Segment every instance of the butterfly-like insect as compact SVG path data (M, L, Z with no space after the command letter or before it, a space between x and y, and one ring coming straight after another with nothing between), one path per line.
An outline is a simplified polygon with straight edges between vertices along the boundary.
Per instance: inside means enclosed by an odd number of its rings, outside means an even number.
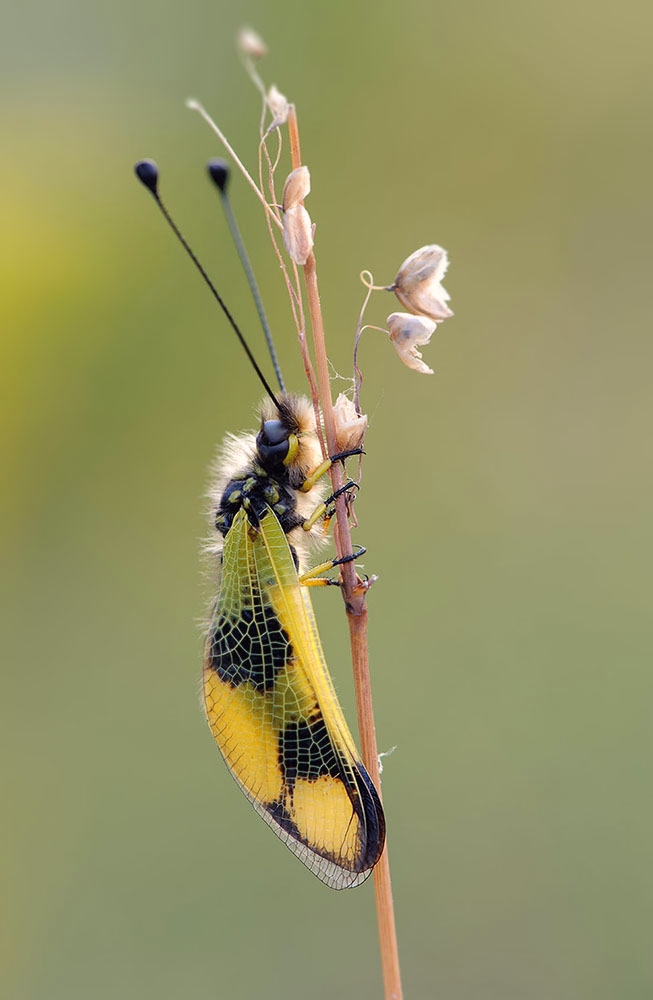
M208 548L216 564L218 590L207 631L203 683L206 713L213 736L232 775L258 813L289 848L321 881L338 890L364 882L382 853L385 837L385 819L377 790L361 760L339 704L326 665L308 590L321 572L339 563L335 559L307 572L303 564L307 539L324 534L321 522L335 496L324 499L323 477L334 461L343 461L351 452L322 459L311 401L283 391L274 395L225 305L162 203L158 191L158 171L152 161L141 161L135 169L203 276L242 343L269 397L263 405L259 433L228 436L222 449L211 490L213 535Z

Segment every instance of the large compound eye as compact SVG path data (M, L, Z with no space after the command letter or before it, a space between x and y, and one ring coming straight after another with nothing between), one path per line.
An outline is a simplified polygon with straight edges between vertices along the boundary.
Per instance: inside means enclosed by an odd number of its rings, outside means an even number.
M289 434L288 428L278 419L270 419L263 423L260 435L266 444L273 446L288 440Z
M257 436L257 451L264 465L283 465L289 451L290 443L290 431L279 419L271 419L264 422Z

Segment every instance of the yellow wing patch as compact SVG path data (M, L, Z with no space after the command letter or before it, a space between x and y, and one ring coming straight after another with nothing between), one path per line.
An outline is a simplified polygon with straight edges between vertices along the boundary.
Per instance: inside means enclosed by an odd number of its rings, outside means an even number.
M207 637L204 673L204 691L207 716L213 735L233 776L262 818L318 878L335 889L357 885L367 877L384 848L385 824L378 794L358 755L328 674L307 588L300 584L287 537L273 512L268 508L254 529L243 508L236 515L224 543L222 585Z

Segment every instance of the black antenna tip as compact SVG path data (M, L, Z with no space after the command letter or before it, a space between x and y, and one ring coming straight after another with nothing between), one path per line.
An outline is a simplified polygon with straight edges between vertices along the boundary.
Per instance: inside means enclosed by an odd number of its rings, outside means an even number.
M219 158L215 158L208 161L207 166L208 173L213 181L222 193L225 193L229 177L230 171L228 163L224 160Z
M155 197L158 197L158 184L159 172L157 164L152 159L145 159L138 162L134 167L136 175L143 185L148 188Z

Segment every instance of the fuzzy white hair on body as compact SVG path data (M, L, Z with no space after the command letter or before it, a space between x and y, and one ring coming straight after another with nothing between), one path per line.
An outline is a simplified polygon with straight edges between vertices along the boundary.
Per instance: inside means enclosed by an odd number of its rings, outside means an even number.
M256 441L257 431L247 431L239 433L228 433L219 447L217 455L210 469L210 479L208 493L210 534L203 547L203 551L209 562L210 576L219 583L222 551L225 539L215 527L215 517L226 488L233 479L244 479L256 464L260 464L257 455ZM300 453L294 465L302 471L302 478L306 477L320 464L322 457L316 433L312 404L304 396L291 397L294 411L300 428ZM307 560L310 549L326 544L328 537L320 520L307 532L300 525L286 536L297 553L301 573L308 568ZM294 491L297 514L303 519L308 519L328 494L330 482L326 476L308 492ZM261 408L261 420L271 419L275 411L265 401Z

